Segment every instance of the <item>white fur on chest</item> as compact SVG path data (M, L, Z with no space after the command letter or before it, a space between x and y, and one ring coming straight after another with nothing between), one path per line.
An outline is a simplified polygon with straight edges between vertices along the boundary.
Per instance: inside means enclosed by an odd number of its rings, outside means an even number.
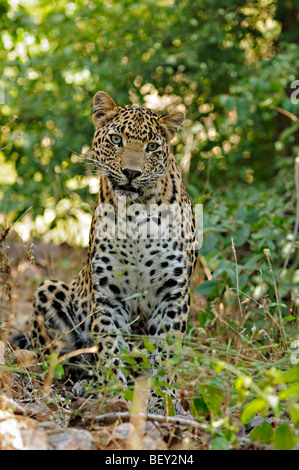
M115 297L127 303L131 308L136 309L138 305L142 305L142 310L148 309L152 310L156 304L158 298L157 294L167 280L175 279L177 282L176 288L179 289L181 283L186 277L187 265L187 254L182 249L182 245L179 241L173 240L106 240L98 244L98 252L96 253L92 262L93 270L92 276L94 284L98 285L96 290L106 297Z

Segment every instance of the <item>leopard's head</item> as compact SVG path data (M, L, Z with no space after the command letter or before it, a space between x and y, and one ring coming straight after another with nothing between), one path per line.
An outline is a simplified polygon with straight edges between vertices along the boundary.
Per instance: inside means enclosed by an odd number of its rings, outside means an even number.
M93 144L93 158L97 163L101 172L107 175L111 189L129 196L135 194L142 195L147 188L155 184L157 180L165 174L169 157L169 144L184 119L184 113L180 112L161 116L146 108L131 105L123 106L117 106L111 97L102 90L95 94L93 113L95 129Z

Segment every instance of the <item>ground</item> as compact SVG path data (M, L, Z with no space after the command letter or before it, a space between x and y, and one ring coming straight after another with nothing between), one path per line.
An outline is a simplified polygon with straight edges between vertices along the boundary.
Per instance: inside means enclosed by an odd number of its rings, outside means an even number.
M75 398L71 391L71 385L54 379L45 392L45 383L41 377L26 374L26 364L31 371L31 364L38 359L29 351L16 350L10 341L2 352L2 361L13 355L23 374L7 372L1 376L2 386L0 397L0 447L12 449L132 449L136 447L146 449L190 448L190 444L196 445L197 436L186 425L186 419L195 422L192 417L181 417L183 424L173 424L159 423L152 420L139 422L126 415L132 405L124 399L116 398L97 400L93 398ZM15 234L10 234L5 243L5 253L11 269L9 280L10 291L8 296L4 287L2 290L1 319L9 319L9 340L16 334L28 333L32 312L33 295L37 286L45 278L58 278L67 282L78 272L86 253L85 249L49 245L41 243L25 244L17 239ZM112 414L102 421L95 417L108 414ZM123 413L118 420L117 413Z
M7 283L1 289L1 311L0 369L0 449L9 449L89 450L96 449L114 450L118 449L179 450L199 450L222 446L224 441L220 434L211 434L211 421L209 416L200 420L192 416L189 407L189 415L170 417L145 416L144 395L148 386L146 381L136 381L131 401L116 396L111 389L99 399L89 396L82 398L75 397L72 392L72 386L62 374L61 380L56 379L61 371L56 363L40 364L34 353L29 351L15 348L12 341L14 335L29 331L29 324L32 312L33 293L39 283L46 278L58 278L68 282L79 270L86 250L65 246L56 246L42 243L24 244L12 233L4 240L1 269L2 283ZM238 429L234 429L234 437L230 442L230 448L245 449L259 449L270 448L266 443L255 444L249 437L250 431L262 423L268 423L274 429L285 421L270 414L265 418L257 415L246 428L240 421L240 410L234 413L233 419L238 423ZM201 296L193 295L193 299L190 320L196 326L196 312L205 307L205 299ZM188 410L194 382L191 376L190 386L180 390ZM225 415L225 409L229 410L229 395L223 395L222 414ZM209 368L203 371L213 384L214 371ZM197 286L201 279L203 266L197 271L194 282ZM201 378L195 373L195 378L198 383ZM216 405L211 402L211 410Z

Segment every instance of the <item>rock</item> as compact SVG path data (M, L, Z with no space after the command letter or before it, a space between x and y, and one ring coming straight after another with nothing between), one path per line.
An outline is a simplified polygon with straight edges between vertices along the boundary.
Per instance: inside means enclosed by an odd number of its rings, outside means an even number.
M0 450L23 450L24 446L23 447L23 442L20 430L18 424L17 420L13 418L8 417L0 421Z
M21 436L23 443L23 450L49 450L50 446L48 441L46 432L41 430L33 429L27 429L21 430Z
M85 430L73 428L68 428L67 430L57 433L48 435L48 438L51 450L95 450L96 448L93 437L91 433Z

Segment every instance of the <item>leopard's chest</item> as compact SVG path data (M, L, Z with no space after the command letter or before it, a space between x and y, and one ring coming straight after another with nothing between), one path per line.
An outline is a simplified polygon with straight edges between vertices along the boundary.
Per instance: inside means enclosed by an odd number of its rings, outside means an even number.
M92 262L92 287L103 296L113 298L126 303L134 310L142 304L143 312L146 304L151 310L169 290L175 291L180 289L181 285L186 283L188 263L187 255L182 248L182 243L176 240L116 240L102 241L97 245Z

